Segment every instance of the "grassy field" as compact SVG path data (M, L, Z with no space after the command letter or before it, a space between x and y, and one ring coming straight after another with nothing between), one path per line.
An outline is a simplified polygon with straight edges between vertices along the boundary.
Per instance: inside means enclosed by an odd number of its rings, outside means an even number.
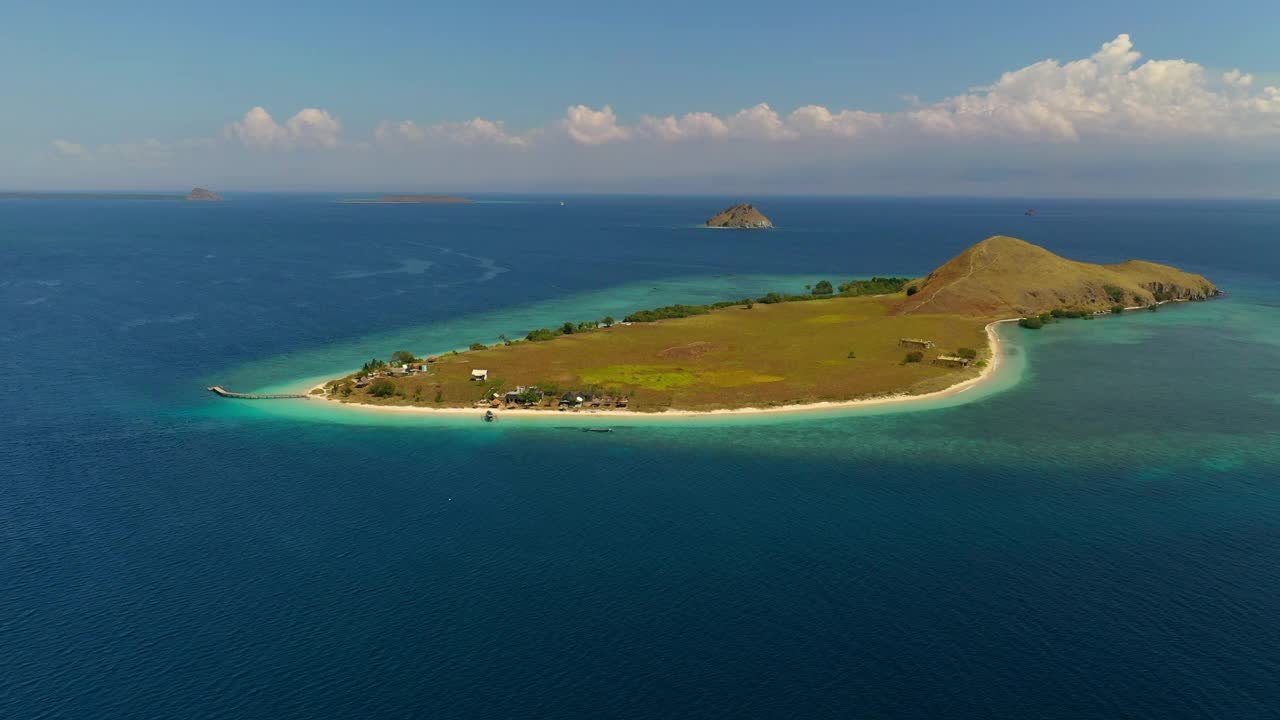
M937 390L978 374L977 368L951 369L932 365L931 359L963 347L978 349L980 361L989 356L984 326L990 319L955 315L891 316L888 311L905 296L841 297L812 301L730 307L694 317L615 326L538 342L524 342L443 356L427 373L393 380L396 394L382 398L372 396L367 388L355 389L343 400L387 405L470 406L479 400L524 384L556 388L560 391L593 391L630 397L632 410L653 412L670 408L697 410L738 407L764 407L808 402L845 400L903 392L915 394ZM904 363L908 349L898 346L900 337L932 339L937 347L924 351L924 362ZM488 382L470 381L472 369L488 369Z

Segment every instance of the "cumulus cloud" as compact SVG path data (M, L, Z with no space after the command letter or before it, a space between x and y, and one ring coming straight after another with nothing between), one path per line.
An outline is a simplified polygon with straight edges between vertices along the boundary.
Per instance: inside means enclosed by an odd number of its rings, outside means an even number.
M442 123L423 127L410 120L395 122L384 122L375 129L375 138L379 143L392 145L407 144L421 144L431 142L445 142L463 145L489 145L515 147L523 147L529 143L529 136L519 136L508 133L503 122L492 121L477 117L469 121Z
M626 140L632 137L633 133L630 129L618 125L616 115L610 105L605 105L599 112L585 105L569 106L561 124L572 141L584 145L597 145Z
M242 119L227 126L225 135L249 147L281 149L304 148L332 148L338 146L342 127L340 122L326 111L314 108L302 109L281 126L262 106L255 106L246 113Z
M85 155L85 148L81 144L62 139L56 139L50 142L54 149L61 155L71 157Z
M706 112L690 112L679 118L672 116L660 118L646 115L641 118L639 129L641 135L664 141L674 141L699 138L723 138L729 135L729 129L725 122L713 114Z

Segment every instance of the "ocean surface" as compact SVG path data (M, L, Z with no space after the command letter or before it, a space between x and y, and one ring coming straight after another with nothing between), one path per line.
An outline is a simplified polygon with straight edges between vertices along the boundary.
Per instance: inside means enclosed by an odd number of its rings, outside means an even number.
M224 204L81 198L0 200L0 718L1280 718L1280 203L806 199L752 198L780 227L771 232L708 231L693 226L737 198L503 197L469 205L351 205L326 195L230 195ZM1157 260L1206 274L1229 294L1219 300L1025 331L1006 327L1010 365L997 382L945 402L823 414L620 423L611 435L585 433L575 422L406 417L332 409L304 401L235 402L205 392L215 382L237 390L289 387L403 348L431 353L553 324L679 301L712 300L877 274L922 274L990 234L1013 234L1083 261Z

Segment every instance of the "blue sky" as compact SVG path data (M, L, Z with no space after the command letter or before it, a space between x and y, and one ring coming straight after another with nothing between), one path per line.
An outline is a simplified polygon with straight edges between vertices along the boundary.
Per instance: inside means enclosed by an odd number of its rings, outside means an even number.
M189 174L244 187L439 186L455 178L461 185L496 186L500 177L557 189L604 185L619 190L672 180L681 191L716 191L716 175L654 165L654 152L616 148L653 136L639 120L699 112L725 119L763 102L782 116L807 105L891 116L965 95L1042 60L1085 60L1123 33L1141 55L1129 71L1149 60L1185 60L1198 66L1207 90L1220 91L1222 74L1237 69L1250 77L1246 91L1267 101L1266 88L1280 84L1280 3L1126 2L1060 4L982 1L965 3L734 2L614 4L573 2L438 4L399 2L339 3L0 2L0 162L0 187L115 187L126 170L138 184L165 185ZM1172 136L1191 166L1259 146L1272 154L1241 162L1240 194L1275 194L1270 106L1238 100L1220 140L1209 127L1196 127L1194 144ZM228 127L259 106L280 126L305 109L324 110L310 142L272 131L248 145L276 150L271 162L247 156L234 166L211 145L228 143ZM359 148L387 143L387 123L413 122L399 140L412 139L439 170L415 175L406 167L389 167L381 178ZM500 124L522 150L519 158L502 157L466 135L467 152L422 139L459 133L419 130L477 118ZM779 147L774 162L740 168L764 189L787 190L782 178L809 172L830 176L836 167L820 167L824 149L798 151ZM607 105L621 131L557 142L569 107L601 112ZM1122 124L1147 142L1151 136L1127 121L1093 130L1085 121L1070 140L1078 146L1064 157L1105 156ZM698 145L709 163L725 169L727 138L748 136L735 130L703 134L722 143ZM946 192L949 174L935 165L920 168L922 192ZM967 141L930 145L951 163L965 164ZM925 160L908 150L920 143L899 133L900 164ZM865 179L832 183L831 192L866 192ZM1072 170L1043 189L1070 191ZM126 157L146 141L154 144L144 161ZM881 155L844 143L835 154ZM561 173L531 171L554 160L567 165ZM1141 96L1166 104L1147 79ZM447 169L461 163L470 167L465 183ZM1151 113L1176 115L1183 110L1159 104ZM1167 162L1167 153L1152 150L1146 160ZM996 163L1017 165L1016 152ZM1112 108L1131 103L1112 94ZM1198 194L1192 186L1168 192Z

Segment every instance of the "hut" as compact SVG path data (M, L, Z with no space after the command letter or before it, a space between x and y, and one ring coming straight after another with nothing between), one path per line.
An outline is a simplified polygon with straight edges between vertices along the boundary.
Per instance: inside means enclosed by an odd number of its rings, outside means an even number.
M473 369L471 372L470 381L481 382L487 381L488 375L488 371L484 369Z
M901 338L899 342L900 347L927 349L933 348L935 344L933 341L915 338Z
M948 367L959 367L961 368L968 367L971 361L968 359L957 356L945 355L940 355L933 360L933 364Z

